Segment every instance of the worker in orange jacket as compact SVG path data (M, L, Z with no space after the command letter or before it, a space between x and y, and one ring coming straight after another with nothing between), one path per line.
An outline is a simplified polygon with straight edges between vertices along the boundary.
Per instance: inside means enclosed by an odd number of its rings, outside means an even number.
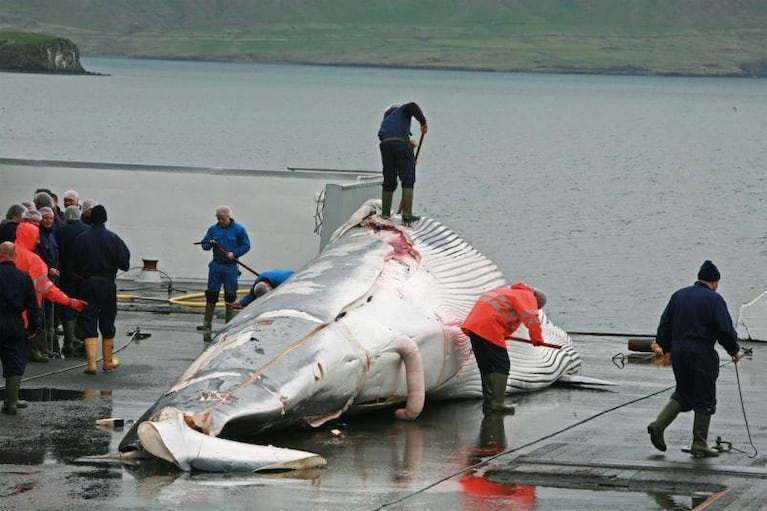
M541 291L521 282L516 282L511 285L496 288L481 295L462 324L461 329L470 338L474 354L480 373L484 400L483 413L514 413L514 406L504 404L506 387L510 366L510 362L505 341L523 324L527 327L532 345L539 346L544 343L538 311L546 304L546 297Z
M32 223L22 222L17 226L15 243L16 253L16 267L29 275L33 282L38 305L42 304L43 299L66 306L80 312L87 305L85 301L70 297L53 284L48 277L49 271L48 267L42 259L33 251L39 240L39 228ZM44 341L44 335L38 334L32 341L32 348L30 356L30 360L38 362L47 362L49 358L45 355L46 347L42 345Z

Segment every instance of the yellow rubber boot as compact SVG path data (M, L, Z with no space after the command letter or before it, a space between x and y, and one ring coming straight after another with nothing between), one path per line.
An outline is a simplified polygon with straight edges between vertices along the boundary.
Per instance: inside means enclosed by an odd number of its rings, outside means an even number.
M102 349L103 357L102 368L104 372L110 372L115 369L119 366L119 362L116 357L113 356L114 344L114 338L108 339L103 339L102 344Z
M87 338L83 341L85 349L87 362L87 368L83 371L87 374L95 374L97 371L97 338Z

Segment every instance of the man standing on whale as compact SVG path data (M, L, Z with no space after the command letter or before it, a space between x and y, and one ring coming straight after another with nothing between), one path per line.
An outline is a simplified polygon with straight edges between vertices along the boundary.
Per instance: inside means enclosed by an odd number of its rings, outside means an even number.
M383 169L382 200L382 215L385 219L390 217L394 192L397 187L398 177L402 187L402 222L408 226L411 222L417 221L420 217L413 215L412 211L416 161L410 136L411 119L415 117L419 122L422 135L429 131L426 119L420 107L414 101L403 105L393 104L386 110L378 132Z

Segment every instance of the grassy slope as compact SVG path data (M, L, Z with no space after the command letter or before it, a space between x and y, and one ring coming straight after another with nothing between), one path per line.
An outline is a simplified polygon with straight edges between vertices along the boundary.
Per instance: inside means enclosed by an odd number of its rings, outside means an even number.
M32 29L71 38L85 55L123 55L160 57L477 68L504 70L580 70L702 74L739 73L744 65L767 67L767 2L760 0L387 0L372 2L349 0L0 0L0 29Z

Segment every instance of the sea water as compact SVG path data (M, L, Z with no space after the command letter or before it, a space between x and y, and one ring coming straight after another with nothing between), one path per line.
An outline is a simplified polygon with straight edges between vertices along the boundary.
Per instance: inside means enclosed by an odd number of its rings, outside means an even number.
M0 73L0 157L8 158L283 170L289 167L377 170L380 166L376 132L383 112L390 103L416 101L423 109L430 125L419 155L415 210L443 222L496 262L509 280L524 280L547 291L549 314L558 325L573 331L653 333L668 296L677 288L692 282L703 259L712 259L723 273L720 288L736 320L738 307L767 289L765 166L767 159L767 81L750 79L556 75L84 58L85 68L106 76L70 76ZM149 189L146 195L132 198L138 207L151 207L156 200ZM200 207L209 209L227 200L218 196ZM173 217L161 218L172 229Z

